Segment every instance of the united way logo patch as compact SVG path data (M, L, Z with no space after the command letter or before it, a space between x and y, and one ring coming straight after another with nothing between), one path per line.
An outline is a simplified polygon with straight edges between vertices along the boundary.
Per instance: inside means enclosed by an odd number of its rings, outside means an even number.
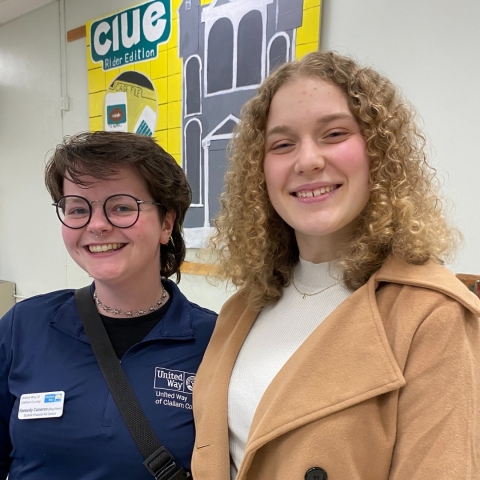
M192 409L191 398L195 378L195 374L183 371L167 369L162 367L155 367L155 373L154 386L156 398L155 404L190 410Z
M172 370L160 367L155 367L155 379L154 388L157 389L167 390L175 392L179 392L188 394L192 394L195 374L177 370Z

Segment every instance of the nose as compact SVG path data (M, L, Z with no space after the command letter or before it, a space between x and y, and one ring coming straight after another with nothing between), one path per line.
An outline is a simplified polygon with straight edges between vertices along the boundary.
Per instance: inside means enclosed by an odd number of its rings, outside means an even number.
M324 169L326 165L326 161L324 152L315 141L313 138L307 138L301 141L300 147L297 151L297 156L295 164L295 173L302 175L307 175L316 171L319 171Z
M88 225L88 230L97 236L105 232L110 231L114 228L108 220L104 212L102 204L99 202L94 201L91 205L92 205L92 213L90 221Z

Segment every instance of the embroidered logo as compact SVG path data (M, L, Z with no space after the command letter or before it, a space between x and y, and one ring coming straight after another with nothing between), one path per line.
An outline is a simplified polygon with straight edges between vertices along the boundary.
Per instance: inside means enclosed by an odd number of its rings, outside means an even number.
M191 392L193 392L193 387L195 379L195 376L190 376L186 378L186 388Z
M156 397L155 404L192 410L191 399L195 377L195 374L177 370L173 370L160 367L155 367L154 387Z

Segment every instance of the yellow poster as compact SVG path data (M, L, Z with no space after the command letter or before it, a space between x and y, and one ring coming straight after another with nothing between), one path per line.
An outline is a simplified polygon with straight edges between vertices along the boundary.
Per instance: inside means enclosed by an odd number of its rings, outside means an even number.
M259 85L272 70L284 62L299 58L308 52L318 50L321 24L321 0L162 0L146 2L87 23L87 54L90 130L126 131L153 136L184 168L192 188L193 200L185 221L189 246L201 245L203 236L219 209L218 196L222 189L226 165L225 150L239 117L241 105L254 95Z

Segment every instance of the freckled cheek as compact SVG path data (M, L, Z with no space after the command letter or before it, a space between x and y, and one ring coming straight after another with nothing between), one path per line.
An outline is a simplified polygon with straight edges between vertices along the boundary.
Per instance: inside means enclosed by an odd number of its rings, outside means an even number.
M350 139L349 141L342 142L331 146L333 147L330 152L331 158L336 160L340 162L350 162L361 159L365 158L365 151L360 142L359 142L354 139Z
M344 156L333 164L340 171L347 181L350 190L356 194L359 199L369 195L370 188L369 183L370 171L369 160L365 155L359 154L357 151L357 154Z
M269 162L266 158L264 165L264 170L265 180L267 185L267 189L275 187L279 187L281 183L285 181L291 169L286 161L282 161L278 159L274 159Z

